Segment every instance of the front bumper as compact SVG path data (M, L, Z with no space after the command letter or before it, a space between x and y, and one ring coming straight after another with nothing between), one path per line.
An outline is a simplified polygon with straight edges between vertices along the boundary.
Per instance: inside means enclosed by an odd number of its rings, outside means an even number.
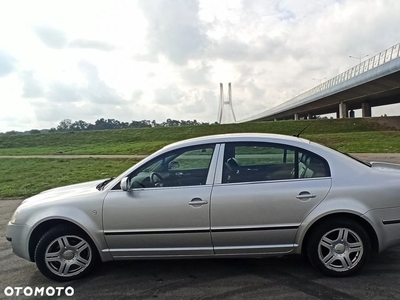
M6 238L11 244L14 254L28 260L30 260L28 247L28 242L29 234L31 229L29 225L12 224L10 221L7 226L6 234Z

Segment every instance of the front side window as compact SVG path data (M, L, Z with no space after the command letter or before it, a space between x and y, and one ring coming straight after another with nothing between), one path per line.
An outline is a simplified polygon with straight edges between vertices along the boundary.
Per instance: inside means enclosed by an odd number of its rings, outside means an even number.
M172 151L162 155L143 166L138 170L129 175L131 188L173 187L182 186L202 185L206 184L210 164L214 149L214 145L206 145L199 147L193 147L182 149Z
M330 176L329 167L325 160L317 155L305 150L280 144L260 143L226 143L225 148L222 183L250 182L276 180L282 180L302 178L310 178Z

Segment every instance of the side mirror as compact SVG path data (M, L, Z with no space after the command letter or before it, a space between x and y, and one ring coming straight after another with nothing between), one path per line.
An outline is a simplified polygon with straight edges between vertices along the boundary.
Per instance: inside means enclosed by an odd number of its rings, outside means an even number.
M171 161L168 166L168 168L169 170L174 169L178 169L180 165L178 161Z
M126 191L128 191L130 188L130 181L128 177L126 177L122 179L120 184L121 190Z

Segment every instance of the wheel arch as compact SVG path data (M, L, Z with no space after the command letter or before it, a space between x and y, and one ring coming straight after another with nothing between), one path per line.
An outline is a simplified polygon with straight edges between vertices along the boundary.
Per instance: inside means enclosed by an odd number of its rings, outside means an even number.
M83 228L76 224L68 220L62 219L50 219L42 222L36 226L29 237L28 250L30 260L33 262L35 261L35 250L38 243L42 236L50 229L55 227L59 225L64 225L72 227L78 230L88 237L94 245L99 257L101 257L101 254L97 246L95 241L93 239Z
M303 239L302 240L301 249L301 253L306 254L305 248L307 248L308 240L315 228L316 228L322 223L336 220L341 219L345 219L352 220L356 222L362 226L366 231L370 239L372 249L375 253L379 251L379 242L378 237L374 229L370 223L365 219L358 215L350 213L341 212L339 213L335 213L324 216L316 221L307 229Z

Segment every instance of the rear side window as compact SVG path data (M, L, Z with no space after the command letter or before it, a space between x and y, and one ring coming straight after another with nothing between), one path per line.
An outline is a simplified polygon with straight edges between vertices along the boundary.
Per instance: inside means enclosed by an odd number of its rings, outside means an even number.
M329 177L330 173L329 165L323 158L315 154L305 150L280 144L260 143L227 143L225 147L223 173L222 183L249 182L306 178Z
M329 166L326 161L326 160L319 156L315 154L308 151L304 151L299 150L297 153L299 161L298 165L298 169L297 178L311 178L326 177L330 177L330 171Z

